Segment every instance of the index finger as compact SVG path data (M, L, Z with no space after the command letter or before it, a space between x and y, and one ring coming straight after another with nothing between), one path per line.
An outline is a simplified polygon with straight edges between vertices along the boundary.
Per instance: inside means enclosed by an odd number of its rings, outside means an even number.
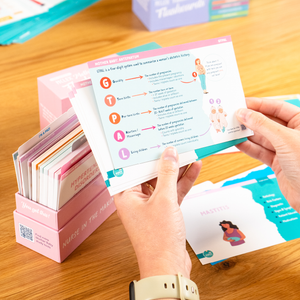
M247 107L250 109L260 112L266 115L269 115L282 120L286 122L288 122L298 114L300 114L300 108L293 105L284 101L272 99L250 98L246 98Z

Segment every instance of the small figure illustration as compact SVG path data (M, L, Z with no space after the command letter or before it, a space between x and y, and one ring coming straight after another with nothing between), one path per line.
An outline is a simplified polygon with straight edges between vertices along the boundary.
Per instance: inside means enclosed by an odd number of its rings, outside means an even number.
M246 238L244 234L239 230L239 228L230 221L226 221L224 220L219 224L224 232L223 239L223 240L227 242L230 242L231 246L237 246L245 243L244 239Z
M224 111L222 106L220 104L218 107L217 119L218 119L220 123L220 127L223 133L225 132L225 129L228 125L228 123L226 119L227 115L225 111Z
M220 119L218 119L218 116L216 108L213 105L211 108L211 112L209 116L210 120L212 123L217 133L222 131L221 130Z
M195 61L196 69L196 71L200 80L202 89L204 94L208 94L208 93L206 89L206 71L199 58L198 57Z

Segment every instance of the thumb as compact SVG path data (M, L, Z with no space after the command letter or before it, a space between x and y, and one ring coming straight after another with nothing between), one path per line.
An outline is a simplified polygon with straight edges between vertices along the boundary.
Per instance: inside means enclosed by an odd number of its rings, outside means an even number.
M177 202L177 184L179 169L179 159L176 148L172 147L167 147L164 151L159 162L159 166L157 182L156 187L154 193L160 193L173 199L175 198Z
M270 119L261 113L245 108L240 108L242 109L237 110L236 115L237 119L247 127L255 132L260 134L269 140L274 147L275 148L282 145L284 139L287 134L287 128Z

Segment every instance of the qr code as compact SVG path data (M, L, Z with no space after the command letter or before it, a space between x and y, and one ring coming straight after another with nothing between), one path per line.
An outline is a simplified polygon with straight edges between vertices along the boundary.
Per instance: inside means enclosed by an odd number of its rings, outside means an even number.
M20 235L21 237L31 241L32 242L34 242L33 234L33 230L30 228L23 225L19 223Z
M247 129L245 125L241 124L241 129L242 131Z

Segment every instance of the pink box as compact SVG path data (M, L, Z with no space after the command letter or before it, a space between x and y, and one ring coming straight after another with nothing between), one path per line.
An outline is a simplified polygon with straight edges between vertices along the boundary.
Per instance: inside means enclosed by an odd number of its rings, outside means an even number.
M99 174L96 178L91 181L85 188L78 193L59 210L57 211L51 209L47 207L28 199L17 193L15 194L16 200L16 208L17 212L22 214L39 222L53 229L58 230L64 226L73 217L93 199L101 192L107 188L101 174Z
M14 211L15 233L17 242L37 252L58 262L61 262L71 253L95 230L116 210L113 199L109 194L101 175L99 175L87 186L77 194L65 205L58 211L52 210L44 206L27 199L17 193L16 198L17 209Z
M40 124L40 128L46 127L58 117L65 112L71 107L71 103L69 99L68 94L72 89L74 82L90 78L89 72L85 63L80 65L76 66L37 78L38 80L38 90L39 104Z
M41 129L47 126L51 123L62 114L72 107L71 103L69 99L69 92L71 92L74 86L74 83L80 81L91 78L90 77L89 71L86 63L55 72L38 78L38 91L39 103L40 125ZM106 58L115 57L119 55L115 54L106 57Z

